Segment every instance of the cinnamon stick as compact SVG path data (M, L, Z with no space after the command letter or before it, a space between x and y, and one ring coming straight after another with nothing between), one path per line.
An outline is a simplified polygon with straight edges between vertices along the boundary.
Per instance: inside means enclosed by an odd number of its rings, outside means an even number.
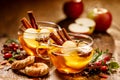
M27 28L32 28L32 26L26 18L25 17L21 19L21 21L24 27Z
M33 28L38 29L38 25L36 23L35 19L33 15L33 11L28 11L28 15L30 20L30 22Z
M62 45L63 43L63 41L56 36L52 31L50 34L50 38L52 38L54 42L58 45Z
M63 41L64 43L66 40L66 39L63 34L62 30L58 30L57 32L60 37Z
M64 29L66 28L62 28L63 33L67 40L71 40L71 39L66 30Z

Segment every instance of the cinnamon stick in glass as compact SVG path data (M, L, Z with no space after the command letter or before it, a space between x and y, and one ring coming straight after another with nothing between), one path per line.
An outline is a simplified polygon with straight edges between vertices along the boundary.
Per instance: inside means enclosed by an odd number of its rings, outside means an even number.
M66 39L63 34L62 30L58 30L57 32L60 37L63 41L64 43L66 40Z
M71 40L71 39L66 30L64 29L66 28L62 28L63 33L67 40Z
M26 18L25 17L21 19L21 21L23 25L26 29L28 28L32 28L32 26Z
M51 32L50 35L50 39L51 37L53 41L58 45L62 45L63 43L64 42L55 35L55 34Z
M33 15L33 11L29 11L27 12L30 20L30 22L33 28L38 29L38 25L36 23L35 19Z

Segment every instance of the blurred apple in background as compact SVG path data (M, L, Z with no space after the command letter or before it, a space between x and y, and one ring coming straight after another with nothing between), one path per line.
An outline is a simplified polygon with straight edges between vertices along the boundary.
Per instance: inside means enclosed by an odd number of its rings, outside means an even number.
M106 32L106 30L110 27L112 20L112 15L107 9L101 8L94 8L93 10L89 11L87 15L89 19L90 18L92 19L96 22L95 31L98 32Z
M67 17L72 19L76 19L77 18L82 14L83 10L83 4L82 0L71 0L67 2L66 2L63 7L63 10Z
M94 20L87 18L77 18L75 21L75 23L71 23L68 27L69 31L75 33L89 34L92 34L95 28L95 24Z

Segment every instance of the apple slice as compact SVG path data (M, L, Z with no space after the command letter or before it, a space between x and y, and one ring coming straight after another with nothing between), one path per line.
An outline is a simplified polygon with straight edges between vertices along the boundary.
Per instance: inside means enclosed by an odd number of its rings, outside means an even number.
M28 28L28 30L27 28L23 35L23 39L28 46L34 48L35 48L39 46L39 44L36 40L37 36L37 32L38 33L36 29L32 28Z
M47 29L43 29L45 28L41 29L40 33L49 33L51 32Z
M87 18L77 18L75 21L75 23L70 24L68 28L71 32L78 33L92 34L94 30L95 26L95 22L91 19Z
M85 33L89 32L89 28L88 27L84 27L76 23L71 23L73 24L70 24L68 28L71 32L78 33Z
M32 28L27 28L29 29L26 29L23 35L24 38L35 39L37 37L37 33L38 33L36 29Z
M62 51L62 53L66 54L70 54L77 51L78 50L72 49L74 48L78 47L77 46L75 42L71 41L67 41L63 43L62 47L63 47L61 51Z
M39 38L45 38L49 37L50 32L51 31L45 28L44 28L40 30Z

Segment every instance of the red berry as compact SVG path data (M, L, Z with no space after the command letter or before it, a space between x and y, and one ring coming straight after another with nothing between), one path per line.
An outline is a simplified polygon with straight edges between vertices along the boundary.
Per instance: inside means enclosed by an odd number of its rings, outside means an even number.
M102 65L102 61L99 61L95 63L97 66L101 66Z
M16 43L14 47L18 49L19 45L17 44Z
M16 51L18 49L14 47L13 50Z
M13 48L12 43L11 45L10 43L9 48Z
M12 56L12 54L10 53L5 53L4 56L5 59L11 58Z
M15 46L15 42L13 42L11 43L13 47Z
M107 71L108 67L106 66L101 66L100 70L101 69L103 71Z
M5 44L4 43L3 48L7 48L9 46Z
M110 56L106 56L104 59L104 61L109 61L111 57Z
M106 60L102 60L102 63L103 65L106 64Z
M21 45L20 48L21 52L23 49Z

